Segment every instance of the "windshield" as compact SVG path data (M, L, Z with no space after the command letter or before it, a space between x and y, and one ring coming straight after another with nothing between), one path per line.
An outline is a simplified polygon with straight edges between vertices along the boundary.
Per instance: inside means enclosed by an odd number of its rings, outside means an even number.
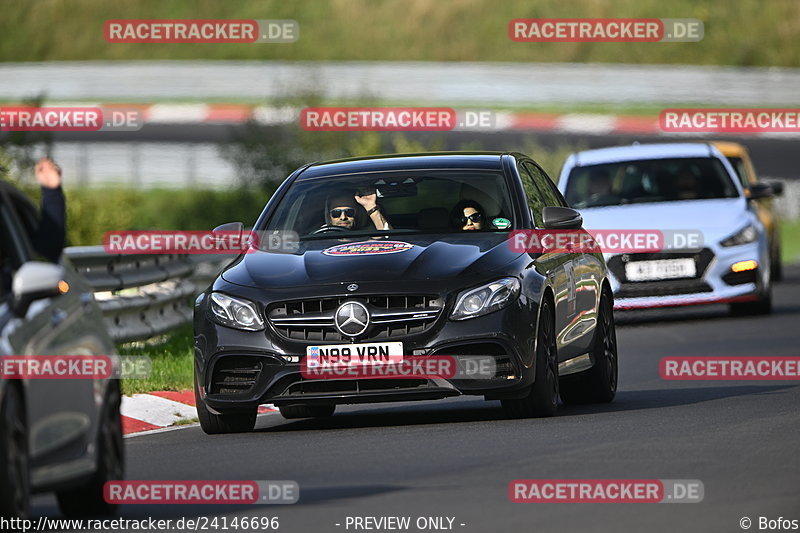
M629 204L737 197L738 193L723 164L717 158L680 158L622 162L573 168L570 174L565 197L571 206L578 209L583 208Z
M508 232L513 226L512 211L505 179L501 172L474 170L462 170L432 171L428 170L346 175L296 180L269 219L265 230L297 232L301 240L320 238L339 238L346 235L385 235L411 233Z

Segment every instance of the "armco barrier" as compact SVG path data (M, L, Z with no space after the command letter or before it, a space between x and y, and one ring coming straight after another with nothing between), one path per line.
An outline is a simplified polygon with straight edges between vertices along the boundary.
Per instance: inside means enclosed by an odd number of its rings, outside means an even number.
M144 340L166 332L190 321L192 314L191 301L206 287L232 256L215 255L191 256L180 254L149 255L143 254L108 254L102 246L67 247L64 252L78 273L82 275L94 289L96 299L105 319L110 336L117 342Z

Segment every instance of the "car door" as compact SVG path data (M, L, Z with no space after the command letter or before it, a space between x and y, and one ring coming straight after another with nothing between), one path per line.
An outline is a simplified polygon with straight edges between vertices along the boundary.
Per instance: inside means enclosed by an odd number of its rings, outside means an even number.
M554 291L555 305L555 324L557 335L557 345L559 353L559 359L568 358L571 351L569 346L563 344L564 334L575 313L574 272L572 261L573 253L555 252L540 254L536 260L546 276ZM542 190L541 185L537 185L532 170L537 168L528 161L523 160L517 163L518 170L534 224L537 229L543 229L542 209L548 205L547 197Z
M569 255L569 261L565 265L568 286L565 298L565 323L559 335L559 348L563 353L559 354L561 361L586 353L590 349L597 320L597 312L599 308L600 289L603 277L603 262L597 255L584 253L579 249ZM524 162L540 191L547 206L569 207L556 186L543 169L531 161Z
M92 442L98 418L97 411L98 397L102 397L103 382L94 380L50 379L25 379L25 395L28 423L32 486L53 482L93 468L92 459L87 453L87 447ZM13 355L29 356L46 355L93 355L107 353L111 346L95 333L97 317L87 317L81 282L66 270L65 277L71 288L66 294L33 302L24 317L9 316L7 301L5 312L9 318L0 331L6 351ZM3 236L6 276L12 275L24 263L35 258L31 241L32 223L30 219L31 205L16 190L0 189L0 220Z

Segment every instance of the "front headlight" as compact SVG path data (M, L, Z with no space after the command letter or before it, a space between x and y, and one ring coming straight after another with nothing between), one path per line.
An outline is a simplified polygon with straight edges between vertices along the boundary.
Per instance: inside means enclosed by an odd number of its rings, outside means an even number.
M758 233L755 227L751 223L731 236L720 242L720 244L725 247L737 246L753 242L757 239Z
M515 300L520 291L520 284L517 278L504 278L476 288L461 292L456 299L456 305L449 318L456 320L463 320L484 315L504 307Z
M219 293L212 293L210 298L211 306L211 316L214 321L221 325L237 329L252 331L257 331L264 328L264 324L255 304L247 300L236 298Z

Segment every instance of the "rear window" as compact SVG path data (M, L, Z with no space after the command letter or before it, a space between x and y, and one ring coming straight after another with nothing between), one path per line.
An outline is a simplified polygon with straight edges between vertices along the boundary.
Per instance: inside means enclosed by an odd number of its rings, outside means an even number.
M739 193L721 161L715 158L679 158L620 162L574 168L570 173L565 198L573 208L582 208L621 205L633 203L650 203L689 200L696 200L737 197Z

